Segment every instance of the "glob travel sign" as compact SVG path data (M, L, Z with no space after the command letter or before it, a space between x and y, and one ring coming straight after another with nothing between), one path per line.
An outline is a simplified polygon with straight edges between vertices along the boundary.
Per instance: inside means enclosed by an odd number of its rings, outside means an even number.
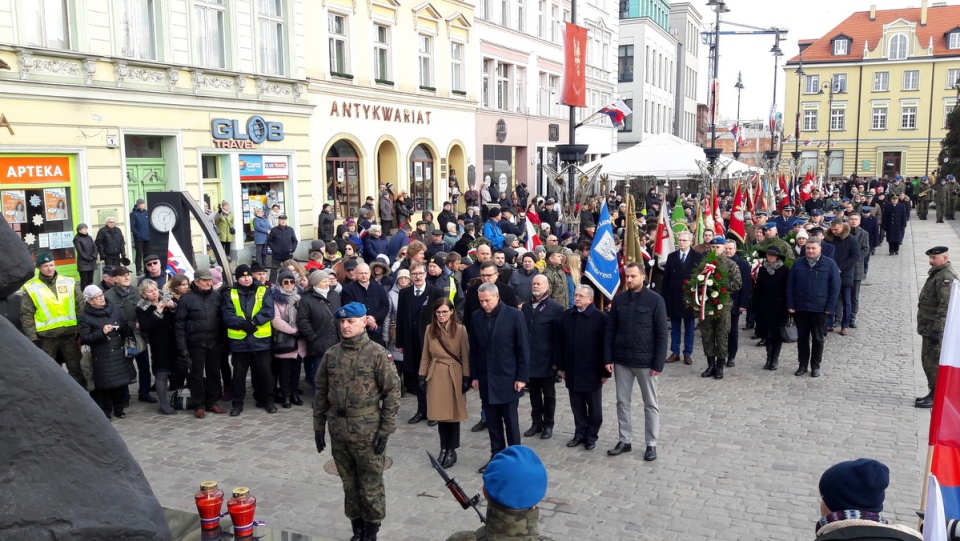
M283 124L279 122L269 122L259 115L249 117L245 125L241 125L240 120L216 118L211 121L211 133L214 140L214 147L221 148L253 149L257 145L269 141L273 142L282 141L284 137Z

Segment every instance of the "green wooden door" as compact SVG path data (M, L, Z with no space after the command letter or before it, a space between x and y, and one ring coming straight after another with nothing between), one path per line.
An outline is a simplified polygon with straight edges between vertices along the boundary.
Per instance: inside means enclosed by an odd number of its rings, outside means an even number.
M128 194L131 208L139 198L146 199L146 193L167 190L166 182L165 165L165 161L128 160L127 168Z

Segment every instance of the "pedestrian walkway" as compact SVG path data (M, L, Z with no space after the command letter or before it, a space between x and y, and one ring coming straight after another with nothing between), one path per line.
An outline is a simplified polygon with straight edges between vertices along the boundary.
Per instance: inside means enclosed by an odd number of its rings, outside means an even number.
M885 514L895 521L915 526L930 411L913 408L914 397L927 393L919 362L920 342L915 332L916 297L928 270L925 249L943 243L960 261L960 224L947 225L912 219L899 257L886 255L886 246L878 247L862 290L859 327L845 337L829 334L820 378L795 377L796 347L784 345L779 371L763 371L764 351L742 331L737 367L725 370L725 380L700 379L705 363L698 339L694 365L668 364L660 382L661 430L657 462L643 462L643 441L634 441L634 452L613 458L604 453L618 441L613 381L604 388L604 421L596 451L569 450L563 444L572 437L573 422L565 392L558 388L558 422L552 440L523 439L542 456L551 477L541 516L542 532L555 539L809 539L818 516L818 482L821 472L836 462L863 457L879 459L892 469ZM126 419L114 421L164 506L192 510L194 493L202 480L217 479L222 487L249 486L258 499L258 516L272 526L341 540L350 537L339 479L322 468L332 456L315 452L309 406L297 407L271 415L249 407L240 418L212 415L201 421L187 415L157 416L151 407L134 402ZM386 473L387 516L380 534L390 540L441 540L454 531L480 525L472 511L461 511L429 464L424 451L438 452L436 428L404 422L415 412L415 398L403 398L398 432L390 438L387 453L395 463ZM489 443L485 433L471 433L468 428L478 420L479 404L475 391L468 394L471 419L463 425L460 461L451 471L471 495L481 490L481 476L475 471L488 459ZM635 427L643 425L638 391L633 414ZM528 427L529 405L525 398L521 408L521 429Z

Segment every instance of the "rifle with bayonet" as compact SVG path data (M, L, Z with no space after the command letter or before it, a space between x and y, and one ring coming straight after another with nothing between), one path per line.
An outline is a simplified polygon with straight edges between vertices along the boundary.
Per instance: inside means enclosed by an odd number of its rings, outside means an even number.
M471 507L476 511L482 523L485 524L485 519L478 507L480 496L479 494L473 496L472 498L468 497L463 488L455 478L451 478L433 455L427 452L428 457L447 487L464 510Z

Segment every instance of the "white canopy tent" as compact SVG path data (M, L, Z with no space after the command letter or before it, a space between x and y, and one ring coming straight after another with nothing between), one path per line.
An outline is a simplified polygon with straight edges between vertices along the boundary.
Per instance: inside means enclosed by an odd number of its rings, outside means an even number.
M620 179L641 176L651 176L676 179L702 175L697 162L706 162L706 157L703 148L666 133L660 133L638 144L582 166L583 171L602 164L601 174L606 174L612 179ZM724 177L742 175L753 172L763 171L723 155L718 159L727 169Z

